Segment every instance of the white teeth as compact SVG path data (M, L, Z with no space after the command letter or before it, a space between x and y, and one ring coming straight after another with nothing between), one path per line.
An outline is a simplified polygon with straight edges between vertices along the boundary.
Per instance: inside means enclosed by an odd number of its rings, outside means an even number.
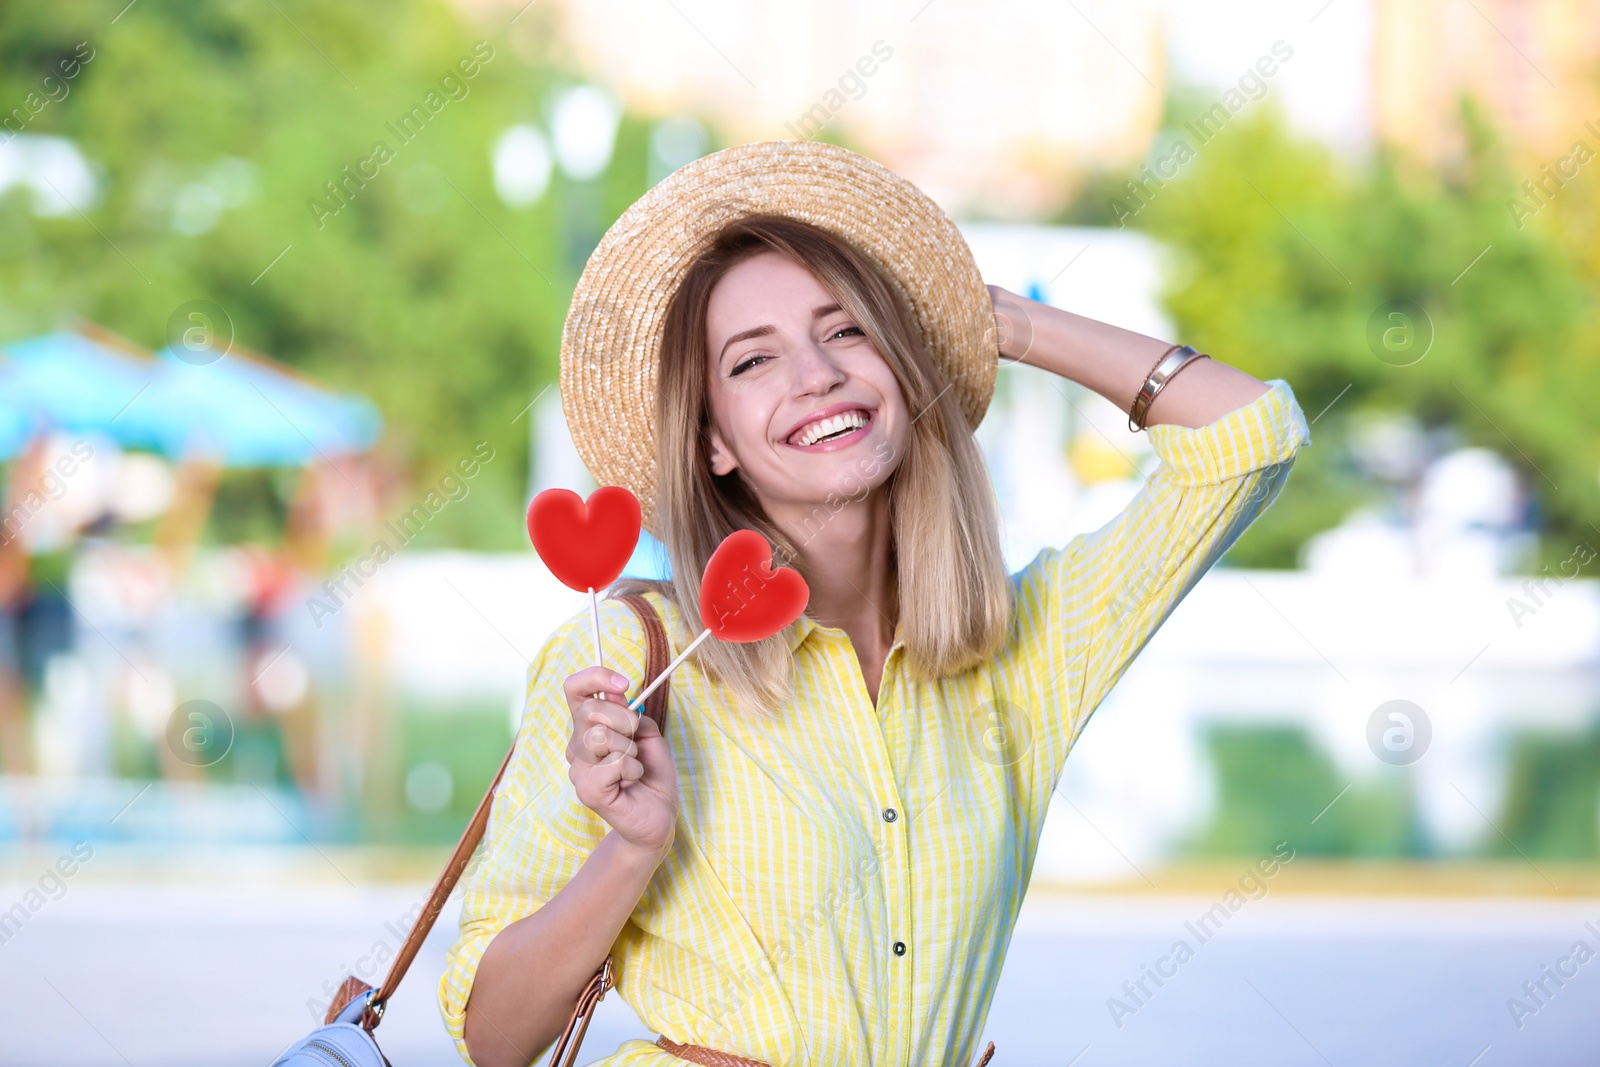
M842 431L856 429L866 425L869 420L865 411L854 410L817 421L801 432L796 439L796 443L802 447L812 445L824 438Z

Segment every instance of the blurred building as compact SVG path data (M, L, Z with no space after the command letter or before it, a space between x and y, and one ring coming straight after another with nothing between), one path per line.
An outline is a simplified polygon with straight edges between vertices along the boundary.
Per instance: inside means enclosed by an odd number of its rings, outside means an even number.
M1531 157L1564 156L1581 137L1596 146L1596 135L1584 123L1600 124L1600 0L1473 0L1467 5L1445 0L1374 0L1372 118L1378 137L1432 162L1448 158L1461 149L1460 98L1464 93L1477 99L1515 146Z
M579 65L636 114L665 118L684 113L706 117L731 141L825 137L846 140L918 183L950 211L1033 218L1064 205L1082 175L1093 168L1126 165L1141 159L1159 123L1165 80L1165 50L1156 0L1086 0L1074 5L1036 5L1018 1L940 0L890 7L853 0L774 6L719 0L684 0L669 4L625 0L561 3L561 20ZM456 0L481 14L488 0ZM499 9L515 11L521 0L507 0Z

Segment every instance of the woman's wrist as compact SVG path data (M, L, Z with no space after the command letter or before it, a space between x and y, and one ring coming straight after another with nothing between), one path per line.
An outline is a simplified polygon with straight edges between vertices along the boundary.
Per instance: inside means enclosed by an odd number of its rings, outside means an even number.
M1127 411L1150 369L1170 346L1169 342L1105 323L1011 293L998 287L990 287L1001 340L1000 359L1003 363L1020 362L1044 369L1090 389Z
M636 844L625 838L614 829L607 833L601 844L609 843L609 847L619 865L632 872L645 874L646 878L653 873L670 851L671 841L659 846L649 846Z
M1021 362L1055 373L1095 392L1124 411L1128 411L1151 370L1171 346L1171 342L1147 336L1025 298L996 286L989 287L996 320L998 358L1002 364ZM1253 377L1213 358L1199 361L1160 392L1148 409L1145 424L1173 423L1197 429L1260 396L1269 387Z
M1033 315L1027 305L1034 303L999 286L988 285L994 316L994 338L998 361L1003 365L1026 361L1033 345Z

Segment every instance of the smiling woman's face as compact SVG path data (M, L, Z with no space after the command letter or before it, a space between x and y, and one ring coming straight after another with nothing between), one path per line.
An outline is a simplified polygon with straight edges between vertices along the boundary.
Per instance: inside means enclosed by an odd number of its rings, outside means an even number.
M737 469L770 516L781 521L781 512L815 506L838 496L855 497L886 482L904 451L910 424L900 386L887 363L851 317L807 269L777 252L763 252L732 266L711 291L706 314L710 410L709 449L713 473L724 475Z

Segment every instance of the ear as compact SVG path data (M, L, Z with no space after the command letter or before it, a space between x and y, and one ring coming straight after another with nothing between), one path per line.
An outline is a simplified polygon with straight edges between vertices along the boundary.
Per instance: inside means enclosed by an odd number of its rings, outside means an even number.
M738 465L719 428L714 423L707 428L708 453L712 473L719 476L724 476L737 469Z

